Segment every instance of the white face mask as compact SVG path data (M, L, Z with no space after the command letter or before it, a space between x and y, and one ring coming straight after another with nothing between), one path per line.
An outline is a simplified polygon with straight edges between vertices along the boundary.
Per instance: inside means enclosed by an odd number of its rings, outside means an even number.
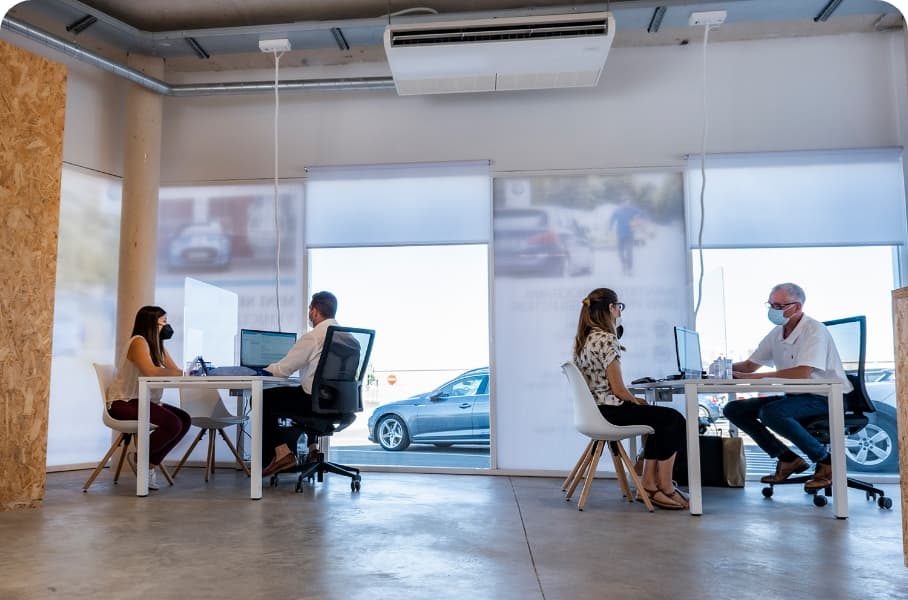
M785 317L783 313L785 312L784 309L780 309L768 308L768 318L772 323L776 325L783 326L790 320L790 317Z

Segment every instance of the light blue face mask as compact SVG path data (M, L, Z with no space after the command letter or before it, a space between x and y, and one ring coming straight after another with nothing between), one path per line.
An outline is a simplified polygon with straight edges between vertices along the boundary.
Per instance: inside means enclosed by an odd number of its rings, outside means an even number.
M768 308L768 318L772 323L776 325L783 326L788 322L790 318L783 315L785 311L784 309L780 309Z

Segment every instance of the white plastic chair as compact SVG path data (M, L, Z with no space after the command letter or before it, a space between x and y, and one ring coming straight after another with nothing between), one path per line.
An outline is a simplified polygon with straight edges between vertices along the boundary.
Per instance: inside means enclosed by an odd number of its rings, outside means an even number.
M645 425L617 426L608 422L599 410L582 374L573 362L567 362L562 365L562 370L569 382L573 398L575 426L580 433L589 437L590 441L562 486L562 491L566 492L565 500L569 501L580 481L585 477L585 482L578 505L578 510L582 510L587 499L603 448L607 443L610 449L617 477L624 497L633 502L634 498L629 488L622 462L626 466L645 505L650 512L654 510L648 495L643 491L643 486L621 442L622 440L645 434L652 434L654 429Z
M120 456L118 460L114 477L114 485L118 482L126 454L128 448L138 430L138 420L118 420L110 416L107 409L107 390L113 380L114 370L112 365L92 363L96 373L101 393L102 419L105 425L120 433L83 486L83 492L86 492L108 462L116 450L122 446ZM174 485L171 476L162 463L159 467L161 472L170 485Z
M247 422L247 417L234 415L228 411L216 389L199 388L195 389L180 389L181 408L190 414L192 418L192 425L201 428L198 434L175 469L173 475L176 476L197 445L205 434L209 434L205 476L205 482L209 481L209 475L214 475L215 463L215 438L214 431L218 432L247 476L250 476L250 471L225 433L224 428L234 425L239 425Z

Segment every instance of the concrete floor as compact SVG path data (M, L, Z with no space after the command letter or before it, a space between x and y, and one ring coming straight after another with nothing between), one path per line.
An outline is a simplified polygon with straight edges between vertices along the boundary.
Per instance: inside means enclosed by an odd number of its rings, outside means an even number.
M703 517L668 511L646 512L641 503L623 503L615 480L598 479L583 513L561 499L560 479L364 472L362 492L351 495L349 481L333 476L297 495L290 479L255 502L248 500L248 479L231 470L220 470L213 482L205 485L200 469L185 469L175 485L143 499L134 496L134 478L127 473L115 487L105 471L86 495L79 490L88 472L49 473L45 503L42 509L0 514L0 598L7 600L106 598L344 599L408 598L421 599L647 599L908 598L908 570L903 563L898 487L883 486L895 499L895 510L881 510L857 492L850 493L851 517L846 521L833 520L831 506L816 508L798 486L779 487L773 499L765 500L756 481L744 489L707 488Z

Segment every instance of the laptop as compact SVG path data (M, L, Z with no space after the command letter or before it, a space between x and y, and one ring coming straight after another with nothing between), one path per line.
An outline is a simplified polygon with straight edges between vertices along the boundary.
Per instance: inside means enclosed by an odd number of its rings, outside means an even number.
M679 374L681 379L700 379L706 377L703 373L699 335L696 331L675 325L674 330L676 356Z
M264 374L265 367L283 358L296 342L296 333L246 329L240 329L240 365L253 370L260 375Z

